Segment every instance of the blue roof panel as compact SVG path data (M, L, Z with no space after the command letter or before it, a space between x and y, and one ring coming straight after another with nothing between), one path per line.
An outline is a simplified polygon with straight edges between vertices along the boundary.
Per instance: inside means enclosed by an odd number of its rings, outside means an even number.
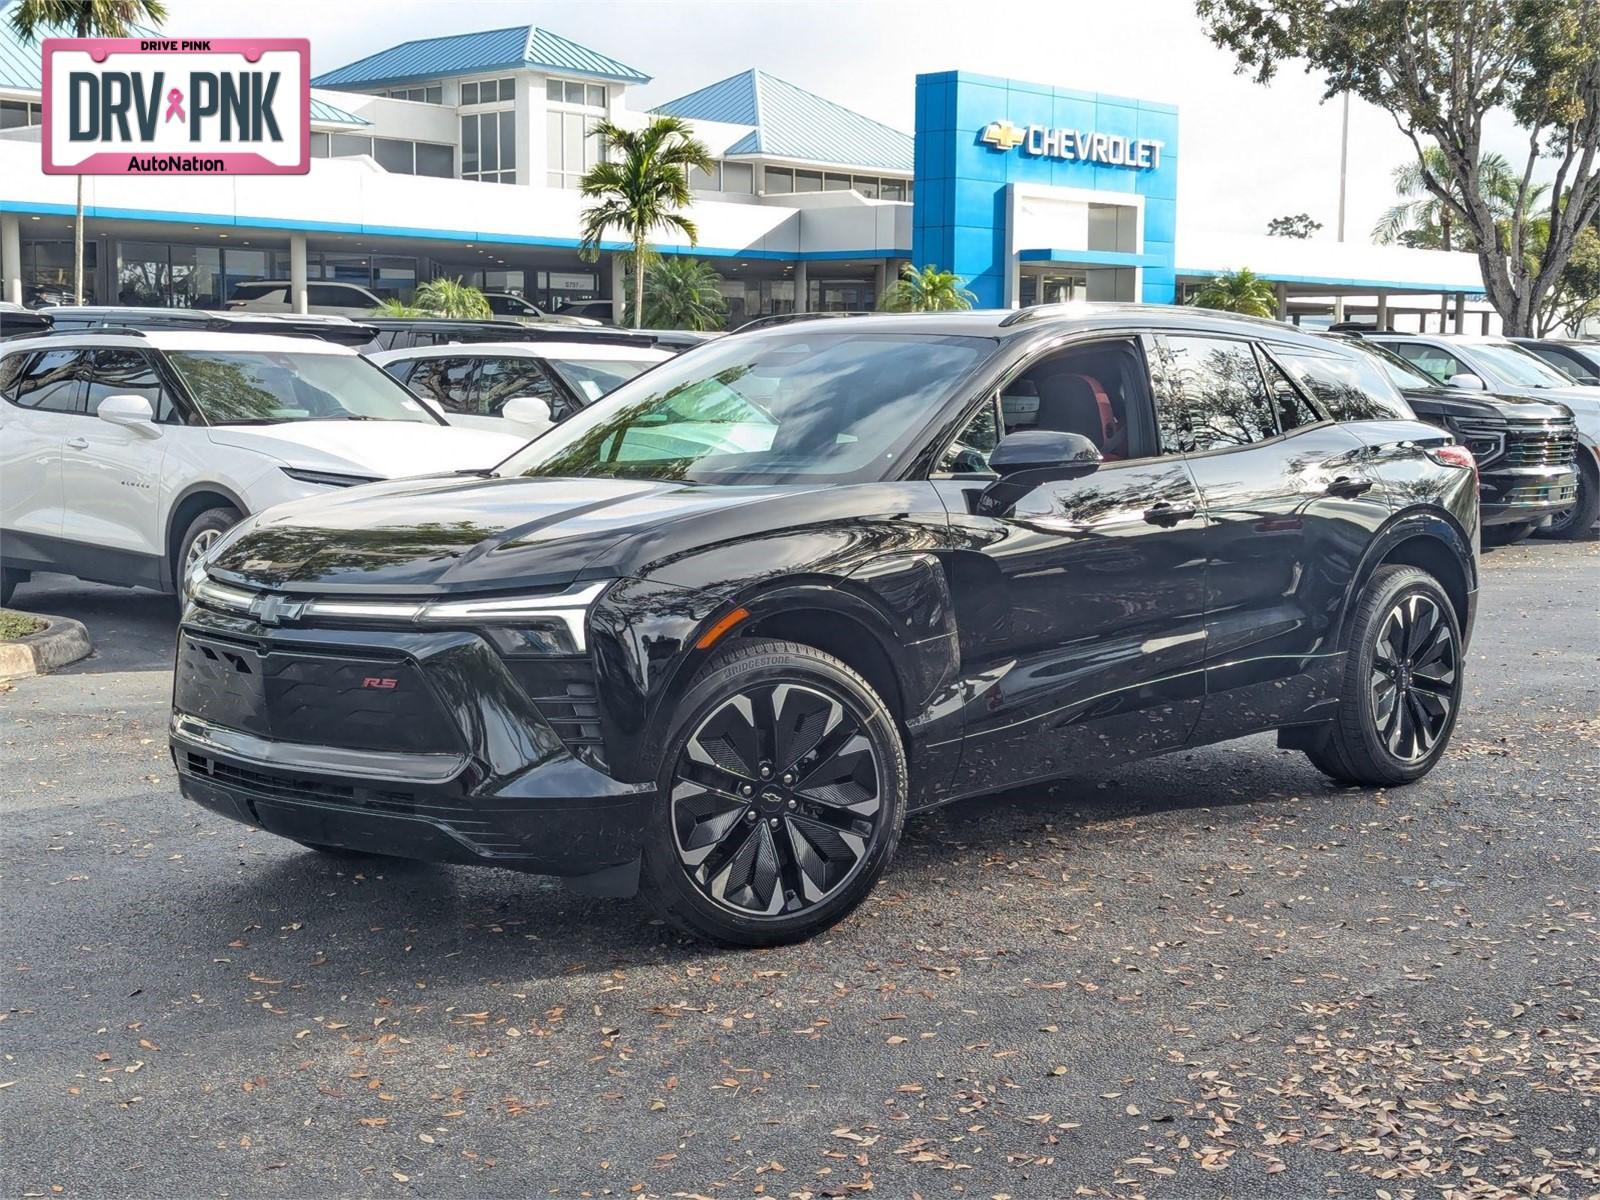
M74 29L66 25L42 26L38 40L23 39L11 24L12 7L21 0L0 0L0 88L39 92L42 88L42 56L38 41L48 37L75 37ZM128 29L129 36L148 38L159 36L159 31L140 24L129 24Z
M315 86L363 88L429 79L515 69L548 70L627 82L648 82L649 77L617 61L543 29L526 25L508 28L414 40L381 51L313 78Z
M756 126L724 153L731 155L764 155L779 158L910 172L913 168L913 137L757 69L751 69L654 108L654 112L686 118Z

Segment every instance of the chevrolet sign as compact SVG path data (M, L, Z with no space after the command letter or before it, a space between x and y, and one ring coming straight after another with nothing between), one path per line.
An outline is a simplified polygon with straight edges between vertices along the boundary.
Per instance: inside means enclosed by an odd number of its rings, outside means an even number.
M1162 145L1159 141L1064 128L1052 128L1036 124L1020 127L1003 118L990 123L979 136L982 142L1000 151L1008 151L1019 146L1023 155L1067 161L1078 161L1143 170L1159 168Z

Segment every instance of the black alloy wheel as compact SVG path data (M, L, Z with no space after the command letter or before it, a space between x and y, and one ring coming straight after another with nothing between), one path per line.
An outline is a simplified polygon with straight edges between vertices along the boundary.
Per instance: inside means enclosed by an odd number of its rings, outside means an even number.
M1463 691L1464 649L1456 609L1436 577L1409 565L1387 565L1376 569L1356 603L1344 657L1336 718L1316 732L1306 751L1314 766L1339 782L1372 786L1392 786L1416 781L1432 769L1446 749L1458 716Z
M680 710L686 714L662 767L659 821L653 821L641 885L646 897L673 923L702 937L748 945L792 941L830 925L861 901L886 866L903 821L906 772L902 747L893 720L867 682L841 662L804 645L762 641L739 646L702 677Z
M1452 721L1456 703L1458 663L1456 641L1439 605L1431 596L1413 592L1400 600L1390 610L1381 627L1374 656L1371 680L1374 724L1388 751L1407 763L1426 758Z

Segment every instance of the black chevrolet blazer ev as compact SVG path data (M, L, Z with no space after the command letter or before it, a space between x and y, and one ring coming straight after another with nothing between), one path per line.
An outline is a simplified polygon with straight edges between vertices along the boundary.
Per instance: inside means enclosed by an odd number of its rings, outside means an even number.
M968 796L1269 729L1338 781L1391 786L1420 778L1443 754L1457 717L1477 586L1477 481L1472 456L1440 428L1419 423L1369 356L1277 324L1172 308L1068 307L809 321L721 339L661 365L539 438L490 473L375 484L270 510L235 527L187 579L170 736L184 794L212 810L321 850L495 865L559 875L598 894L641 894L673 924L706 938L751 945L796 940L831 925L859 904L890 863L907 813Z

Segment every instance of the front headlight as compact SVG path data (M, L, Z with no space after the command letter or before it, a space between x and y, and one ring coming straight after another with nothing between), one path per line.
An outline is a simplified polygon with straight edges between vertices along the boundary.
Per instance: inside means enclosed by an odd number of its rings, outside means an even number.
M281 467L284 474L298 481L326 487L347 487L380 481L380 477L338 473L299 468Z

